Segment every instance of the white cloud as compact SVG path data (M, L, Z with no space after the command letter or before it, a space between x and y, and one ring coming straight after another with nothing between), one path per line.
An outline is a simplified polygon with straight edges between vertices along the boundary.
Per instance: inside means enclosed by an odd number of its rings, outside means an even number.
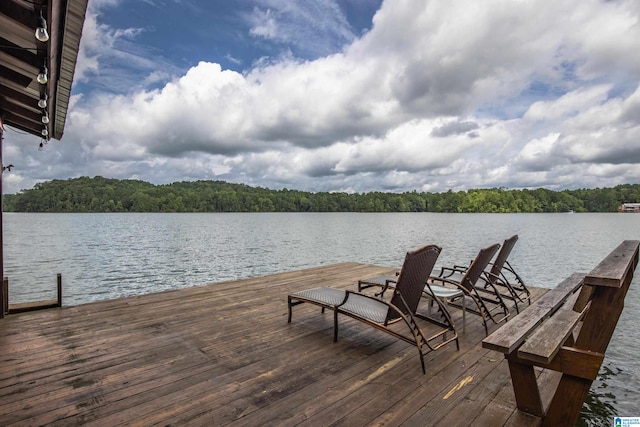
M326 0L299 0L295 1L285 0L255 0L255 5L251 14L248 18L251 25L249 32L252 36L287 45L298 51L304 56L308 55L317 56L332 53L355 38L350 25L336 1Z
M250 29L250 34L268 39L285 39L286 42L286 38L284 35L280 36L275 19L270 9L264 10L256 8L253 13L254 27Z
M171 72L149 70L139 76L140 87L126 92L78 97L69 113L60 169L52 168L49 177L102 174L122 178L134 176L154 182L214 178L278 188L285 187L321 191L335 190L366 191L383 189L440 191L488 186L525 187L602 186L638 180L640 121L640 36L639 32L640 7L636 1L560 0L554 2L493 0L471 3L462 0L421 2L385 1L375 16L373 29L355 39L335 2L298 2L263 0L255 2L253 36L297 46L295 40L307 25L326 53L314 60L296 59L295 53L258 62L242 74L203 60L178 78ZM133 54L114 48L117 40L135 37L138 30L124 31L102 27L98 12L89 16L83 39L84 53L79 62L80 77L104 72L103 56L122 59ZM312 19L317 15L337 18L326 25ZM137 61L141 70L148 59L142 54ZM168 81L158 89L144 89L162 81Z
M582 88L568 93L556 99L540 101L533 103L523 117L526 120L537 122L554 121L571 117L590 107L602 104L607 100L611 85L597 85L595 86Z
M626 78L637 76L640 72L640 56L632 53L637 50L640 37L640 26L637 21L640 14L640 3L632 1L612 1L600 2L589 1L585 2L574 2L575 10L570 17L571 32L567 32L567 37L570 45L576 49L575 55L579 60L577 64L577 71L583 79L594 79L606 74L613 73L615 78ZM594 9L602 13L594 13Z
M542 171L547 170L561 159L558 155L556 149L560 135L559 133L554 133L539 139L534 139L530 141L524 146L516 160L525 170L538 171Z

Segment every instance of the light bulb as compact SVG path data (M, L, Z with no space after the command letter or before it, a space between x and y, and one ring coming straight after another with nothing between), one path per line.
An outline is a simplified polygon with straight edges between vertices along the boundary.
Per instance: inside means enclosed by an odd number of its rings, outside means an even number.
M47 67L45 66L43 66L40 71L40 72L37 77L37 81L41 84L46 84L48 80L47 71Z
M47 107L47 102L48 96L46 93L42 95L38 102L38 107L42 108L43 109Z
M42 129L41 134L44 137L48 136L49 133L47 128L46 126Z
M38 27L35 31L35 35L36 39L42 42L45 42L49 40L49 35L47 31L46 25L46 23L44 27Z
M45 42L49 40L49 36L46 27L38 27L35 32L35 35L36 39L42 42Z
M43 16L42 14L42 10L40 10L40 16L38 20L39 24L35 31L35 35L36 39L42 42L45 42L49 40L49 35L47 31L47 26L46 21Z
M48 114L45 110L41 119L41 120L43 124L48 124L50 122Z

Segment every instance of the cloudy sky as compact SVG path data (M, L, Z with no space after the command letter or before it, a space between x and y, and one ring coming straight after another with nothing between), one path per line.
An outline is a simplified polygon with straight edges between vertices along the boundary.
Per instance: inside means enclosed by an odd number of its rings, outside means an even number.
M38 150L39 139L8 130L5 135L4 161L16 165L2 180L7 193L29 188L39 181L87 176L138 179L158 184L187 180L222 180L277 189L286 188L313 191L441 191L491 187L564 189L604 187L640 182L640 2L636 0L447 0L90 0L64 137Z

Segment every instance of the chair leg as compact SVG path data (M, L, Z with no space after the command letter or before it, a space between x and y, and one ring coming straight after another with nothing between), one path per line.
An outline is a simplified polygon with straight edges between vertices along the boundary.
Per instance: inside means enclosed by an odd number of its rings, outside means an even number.
M517 315L518 314L520 313L518 304L517 300L517 296L515 299L514 297L514 303Z
M333 310L334 314L334 334L333 341L334 343L337 342L338 338L338 313L337 309L335 309Z
M465 295L466 294L462 293L462 301L461 308L462 310L463 326L462 330L464 334L466 331L466 304ZM444 298L444 301L447 307L451 306L450 305L450 299Z
M418 346L418 350L421 364L423 375L426 375L426 370L425 365L424 356L420 347L421 346Z
M466 294L462 293L462 307L463 327L462 329L463 333L466 332L466 312L465 295ZM431 316L431 309L434 303L434 298L439 298L431 295L429 299L427 314ZM440 299L444 304L447 308L450 307L450 298L440 298ZM443 335L443 340L447 339ZM453 322L453 320L450 321Z
M466 331L466 298L464 292L462 295L462 306L463 324L463 333L467 332Z
M489 335L488 330L488 324L487 319L485 306L480 297L477 297L477 298L470 294L469 296L470 296L472 300L475 304L476 305L478 314L481 316L486 336L488 336Z

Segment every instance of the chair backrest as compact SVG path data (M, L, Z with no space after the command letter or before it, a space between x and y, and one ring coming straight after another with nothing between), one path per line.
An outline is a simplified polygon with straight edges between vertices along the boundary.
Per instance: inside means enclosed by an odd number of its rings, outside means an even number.
M508 258L514 246L518 239L518 235L514 235L509 238L505 240L492 266L490 273L487 278L489 282L493 284L501 275L502 270L504 265Z
M466 271L460 282L461 285L468 290L471 291L495 254L500 247L500 244L495 244L480 250L478 254Z
M407 253L395 287L396 291L391 299L391 303L397 306L406 314L407 309L411 314L415 314L424 288L427 280L431 274L442 248L435 245L429 245ZM393 311L388 314L393 317ZM403 298L406 306L402 301Z

